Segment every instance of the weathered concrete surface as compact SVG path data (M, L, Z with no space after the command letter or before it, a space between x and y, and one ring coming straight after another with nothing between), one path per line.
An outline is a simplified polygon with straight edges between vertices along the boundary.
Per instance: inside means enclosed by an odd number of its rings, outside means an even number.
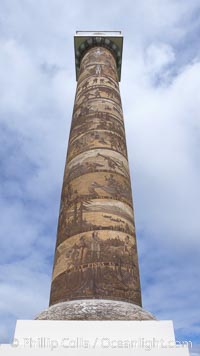
M78 300L60 303L54 305L45 310L36 317L36 320L157 320L153 315L137 305L125 302L109 300L102 300L94 299L92 300Z

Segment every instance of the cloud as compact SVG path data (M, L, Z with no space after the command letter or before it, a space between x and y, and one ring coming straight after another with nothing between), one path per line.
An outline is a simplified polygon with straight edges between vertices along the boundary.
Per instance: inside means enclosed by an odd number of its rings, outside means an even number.
M199 178L199 148L197 143L199 139L199 71L200 63L196 58L188 64L181 64L177 71L179 59L174 56L175 48L166 44L159 46L155 43L150 43L146 51L140 50L134 56L129 56L126 60L123 70L125 77L121 85L123 98L130 167L131 166L137 232L144 308L154 312L159 319L173 319L176 330L177 339L199 338L199 322L197 317L196 308L199 303L197 297L199 291L194 279L199 279L198 259L199 233L200 226L198 217L200 188L198 184ZM159 74L162 80L155 82L155 77ZM153 55L149 56L149 48L153 49ZM169 63L171 72L169 77ZM131 91L127 90L131 86Z
M152 81L152 84L162 85L166 85L167 79L171 77L173 73L170 73L170 66L172 70L172 64L174 63L175 59L175 54L172 47L169 45L164 43L160 43L156 44L152 43L146 50L146 52L144 56L145 61L146 61L145 65L147 73L147 74Z
M193 345L191 349L190 355L193 356L199 356L200 354L200 347L198 346Z
M127 106L129 110L125 112L125 118L131 118L131 121L127 121L127 133L128 141L132 140L132 149L135 153L131 162L131 167L134 167L134 184L138 184L135 190L140 196L141 211L147 204L149 208L144 210L147 212L146 223L154 229L152 233L167 234L170 240L170 235L173 242L175 235L177 241L182 240L187 240L191 245L191 242L198 243L198 236L199 226L197 215L199 204L199 198L200 191L197 184L199 177L199 169L197 164L198 156L197 138L199 134L197 129L193 137L194 127L198 127L199 123L198 116L198 109L199 93L197 89L199 78L199 63L196 63L183 69L182 71L167 88L150 87L147 78L144 87L135 82L135 86L140 88L137 94L137 99L133 106L131 106L131 96ZM187 216L187 225L183 224L182 219Z
M14 328L16 319L33 319L38 313L38 311L44 309L46 306L49 295L50 281L49 270L49 266L47 266L47 261L44 261L44 254L41 253L27 252L28 257L18 260L14 259L12 261L1 266L2 275L1 273L0 310L1 320L4 320L4 324L0 328L0 332L1 342L12 342ZM27 253L26 246L25 248Z

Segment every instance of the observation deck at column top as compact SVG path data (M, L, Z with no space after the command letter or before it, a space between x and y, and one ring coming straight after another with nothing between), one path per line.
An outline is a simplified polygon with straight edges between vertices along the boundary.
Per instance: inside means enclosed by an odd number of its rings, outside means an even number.
M76 35L74 37L75 60L76 76L76 80L78 80L80 68L81 59L82 59L84 55L90 48L98 46L107 48L111 51L114 56L117 66L118 78L119 82L121 78L122 52L123 48L123 37L121 31L76 31Z

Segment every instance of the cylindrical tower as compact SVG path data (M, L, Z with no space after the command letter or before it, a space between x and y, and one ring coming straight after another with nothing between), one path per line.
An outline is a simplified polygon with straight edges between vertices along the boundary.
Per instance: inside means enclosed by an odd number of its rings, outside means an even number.
M63 184L59 217L57 239L51 289L49 314L39 318L58 319L148 319L153 317L141 309L141 294L136 240L132 196L122 109L119 87L122 45L122 38L121 34L110 36L106 34L78 35L75 41L77 80L78 79ZM60 316L56 317L55 309Z

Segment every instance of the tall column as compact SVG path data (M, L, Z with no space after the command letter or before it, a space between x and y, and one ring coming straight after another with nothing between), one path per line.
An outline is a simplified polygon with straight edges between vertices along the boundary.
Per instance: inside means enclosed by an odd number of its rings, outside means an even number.
M71 127L63 184L59 217L57 239L50 297L50 306L65 304L70 301L85 301L98 300L105 305L114 305L121 306L120 302L126 302L125 315L130 305L141 306L141 294L133 208L131 186L127 154L123 115L119 88L120 66L121 53L116 43L106 37L93 36L82 41L76 52L76 66L78 80ZM105 318L105 307L99 318ZM119 318L112 315L107 318Z
M141 305L141 297L134 221L131 188L126 146L123 118L115 57L108 49L101 47L95 47L88 50L82 59L78 81L64 177L58 228L57 242L52 283L50 305L62 301L84 298L116 299L130 302Z

